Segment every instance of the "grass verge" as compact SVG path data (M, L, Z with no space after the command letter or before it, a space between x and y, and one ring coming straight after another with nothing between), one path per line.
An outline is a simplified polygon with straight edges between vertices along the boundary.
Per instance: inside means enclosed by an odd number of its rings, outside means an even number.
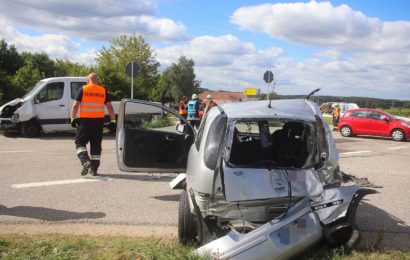
M188 255L193 248L180 245L175 239L162 239L154 238L144 239L140 238L118 237L102 236L104 237L49 235L36 235L32 236L24 235L0 235L0 259L57 259L135 259L200 259ZM339 250L333 250L331 251L311 252L301 257L303 259L391 259L410 259L410 252L390 251L354 251L346 252Z

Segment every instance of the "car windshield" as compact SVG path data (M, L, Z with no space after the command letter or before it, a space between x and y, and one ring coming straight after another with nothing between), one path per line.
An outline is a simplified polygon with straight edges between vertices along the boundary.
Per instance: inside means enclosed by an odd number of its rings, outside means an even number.
M263 119L251 120L239 120L230 123L232 138L231 146L227 149L231 150L228 162L233 165L237 165L255 167L281 167L302 168L311 167L311 161L314 144L314 134L315 132L313 124L302 122L272 119Z
M35 94L39 87L43 85L44 84L44 80L41 80L37 82L33 87L29 88L29 89L25 95L24 95L22 99L26 101L27 100L29 99Z

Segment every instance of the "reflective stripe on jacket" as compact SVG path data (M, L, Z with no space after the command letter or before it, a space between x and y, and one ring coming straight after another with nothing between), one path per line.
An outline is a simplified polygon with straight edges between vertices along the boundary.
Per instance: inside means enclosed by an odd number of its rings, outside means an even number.
M81 102L80 107L80 118L104 118L105 114L104 109L106 97L106 92L105 88L95 84L89 84L84 86L83 87L83 93Z

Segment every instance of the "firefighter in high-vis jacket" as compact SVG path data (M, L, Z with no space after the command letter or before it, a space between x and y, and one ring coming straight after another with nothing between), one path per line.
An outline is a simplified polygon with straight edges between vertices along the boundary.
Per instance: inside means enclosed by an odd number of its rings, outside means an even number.
M81 175L83 176L88 173L91 175L96 176L100 164L101 152L102 148L101 146L103 135L104 119L105 115L104 110L104 106L106 106L110 117L110 128L114 129L116 124L114 111L109 97L105 88L99 85L98 84L98 77L94 72L87 76L87 85L82 86L78 91L71 112L71 125L77 128L77 133L75 137L75 144L77 155L82 165ZM86 146L89 141L90 143L90 155L88 155ZM79 118L76 117L79 113Z
M187 118L187 107L188 99L185 95L178 103L179 113L182 117Z

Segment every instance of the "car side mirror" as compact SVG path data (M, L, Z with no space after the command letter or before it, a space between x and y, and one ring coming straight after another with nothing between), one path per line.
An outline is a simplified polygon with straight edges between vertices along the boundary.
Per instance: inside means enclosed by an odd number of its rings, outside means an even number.
M180 123L176 125L176 131L179 133L186 133L187 129L185 128L187 127L186 124L182 124Z
M390 122L389 118L386 117L382 119L385 121L386 122Z

